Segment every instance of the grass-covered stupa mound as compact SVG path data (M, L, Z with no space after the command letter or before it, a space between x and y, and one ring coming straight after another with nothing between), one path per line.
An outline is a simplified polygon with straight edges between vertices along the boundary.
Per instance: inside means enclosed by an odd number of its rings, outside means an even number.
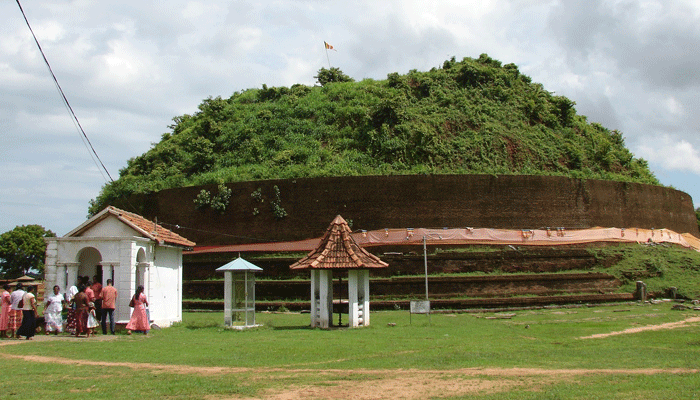
M489 174L552 175L658 184L644 160L636 158L626 147L621 133L587 121L586 117L576 114L573 101L563 96L555 96L520 72L514 64L504 64L483 54L478 59L448 60L441 67L425 72L413 70L407 74L389 73L386 80L365 79L357 83L335 68L320 70L317 77L320 86L264 87L237 92L227 99L217 97L204 100L196 113L175 117L171 132L163 134L161 141L144 154L129 160L118 180L105 186L90 208L92 214L120 197L186 186L271 179L334 176L439 174Z

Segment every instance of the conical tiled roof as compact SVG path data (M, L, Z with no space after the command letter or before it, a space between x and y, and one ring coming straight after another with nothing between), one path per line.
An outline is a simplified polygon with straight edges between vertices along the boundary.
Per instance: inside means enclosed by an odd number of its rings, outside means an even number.
M383 268L389 265L359 246L354 240L351 235L351 231L346 221L339 214L330 225L316 249L302 259L290 266L291 270L304 269L360 269Z

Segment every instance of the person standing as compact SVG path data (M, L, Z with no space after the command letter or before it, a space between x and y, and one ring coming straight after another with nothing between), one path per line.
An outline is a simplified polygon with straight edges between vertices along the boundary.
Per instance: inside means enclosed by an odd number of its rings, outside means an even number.
M83 333L88 334L87 322L88 318L89 308L89 304L90 302L86 293L85 294L86 288L82 283L78 288L79 292L74 296L74 301L76 309L75 312L76 323L75 326L75 335L76 337Z
M96 296L91 284L88 276L86 276L82 278L84 278L85 294L87 295L88 301L88 302L93 304L93 306L92 307L88 307L88 316L94 307L94 301L96 300ZM88 329L87 337L91 336L90 335L90 329Z
M7 332L9 321L9 316L11 312L11 305L10 284L4 284L2 293L0 296L0 337L5 338L7 337Z
M95 308L96 317L99 322L101 319L102 302L101 297L101 291L103 287L100 276L96 275L93 278L93 283L91 287L95 297L92 301L94 302Z
M108 316L110 320L110 332L113 336L115 333L115 326L114 313L116 305L116 301L118 294L117 289L113 285L112 279L108 279L106 282L106 286L102 288L100 295L102 303L101 325L103 334L107 334L106 324Z
M11 309L9 317L8 325L8 329L10 332L10 338L15 337L15 331L21 326L22 320L23 315L22 310L19 306L20 300L21 302L26 291L22 290L22 282L17 282L15 290L11 294Z
M31 340L36 332L36 323L37 309L35 295L33 294L34 288L33 286L28 286L27 290L23 296L22 319L22 323L16 333L17 339L21 336L25 336L26 340Z
M82 283L85 287L85 293L88 297L89 302L94 302L95 298L95 294L90 283L89 278L90 277L86 276L82 278Z
M132 331L142 331L146 336L150 328L146 308L148 304L146 296L143 292L145 288L140 284L131 300L130 306L134 307L130 320L126 326L127 334L131 335Z
M68 290L65 295L66 302L68 306L66 321L66 331L71 334L75 334L76 321L74 297L78 292L77 286L73 285Z
M60 287L56 284L53 288L53 295L48 296L46 299L46 305L44 309L45 329L47 335L53 332L57 335L58 333L63 332L63 320L62 313L65 302L64 296L60 294Z
M87 333L86 337L91 337L89 336L94 335L95 328L99 326L99 322L96 317L94 304L95 303L91 302L88 304L89 308L88 312L87 329Z

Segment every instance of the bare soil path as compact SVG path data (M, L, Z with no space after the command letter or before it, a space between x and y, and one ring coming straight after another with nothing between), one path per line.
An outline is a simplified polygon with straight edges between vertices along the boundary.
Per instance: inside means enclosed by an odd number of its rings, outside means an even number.
M667 329L674 329L688 326L695 323L700 322L700 317L691 317L681 321L668 323L656 325L647 325L649 326L631 328L620 331L605 333L591 335L589 336L579 337L579 339L589 339L604 338L619 335L630 334L637 333L645 331L651 331Z

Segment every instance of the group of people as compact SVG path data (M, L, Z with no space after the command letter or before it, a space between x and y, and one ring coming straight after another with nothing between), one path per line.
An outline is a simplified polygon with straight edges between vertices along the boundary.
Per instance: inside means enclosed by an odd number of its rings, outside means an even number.
M28 341L34 336L35 330L37 313L36 298L34 294L34 287L28 286L25 291L21 283L17 283L15 290L10 293L10 284L5 284L0 299L2 306L0 309L0 337L7 337L8 330L11 337L15 337L19 338L23 335Z
M47 333L58 330L64 321L58 319L62 317L62 310L67 308L66 330L73 335L78 336L84 334L88 337L94 333L95 328L101 325L103 334L107 334L107 318L109 318L110 333L115 335L115 323L114 314L118 293L111 279L107 280L104 288L96 276L91 285L88 277L79 277L79 285L70 287L64 297L63 307L59 310L58 305L50 318L45 318L47 325ZM55 295L46 299L53 302L47 306L47 310L55 302L59 302L61 297L57 290L58 286L54 288ZM54 316L58 320L49 327L49 319L53 320Z
M44 319L46 335L62 333L64 329L72 335L89 337L95 333L95 329L101 325L103 335L107 333L107 318L111 335L115 335L115 321L114 316L118 293L111 279L107 280L104 288L97 278L90 284L88 277L81 277L77 286L71 286L65 294L61 294L59 285L53 286L53 293L45 296ZM33 285L25 289L21 283L17 283L12 293L10 284L5 284L0 299L0 338L19 338L23 336L29 341L36 334L37 303ZM129 336L133 331L147 333L150 329L150 324L147 307L148 303L143 286L139 286L128 304L134 310L126 327Z

